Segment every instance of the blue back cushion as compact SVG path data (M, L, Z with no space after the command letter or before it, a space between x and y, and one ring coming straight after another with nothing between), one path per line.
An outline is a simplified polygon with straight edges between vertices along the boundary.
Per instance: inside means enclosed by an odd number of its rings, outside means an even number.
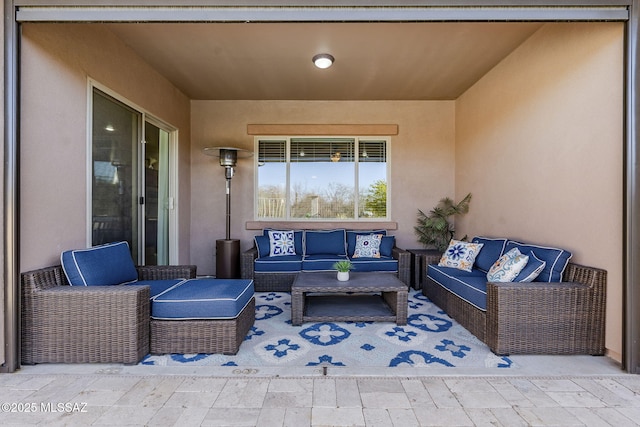
M269 256L270 252L270 245L269 238L270 237L261 235L262 236L255 236L254 238L257 250L258 250L258 258L265 257Z
M127 242L116 242L86 249L72 250L63 252L61 256L61 262L69 283L73 286L88 286L117 285L137 281L138 275Z
M564 271L568 262L572 255L570 252L562 249L522 243L510 240L507 243L505 250L507 252L515 247L519 249L522 254L529 255L531 251L535 251L535 255L539 260L544 261L546 265L535 281L540 282L560 282Z
M295 250L297 255L303 255L303 230L294 230L294 242ZM259 251L259 256L269 256L270 251L269 248L269 236L268 232L271 230L276 231L291 231L289 230L282 230L268 229L264 229L263 234L266 238L267 251L266 255L261 255L261 247L258 247ZM256 245L258 242L256 239Z
M346 255L346 234L344 229L336 229L338 230L316 231L305 231L304 241L305 247L304 255L326 254L341 255Z
M523 269L514 280L514 282L531 282L535 280L539 275L542 271L546 265L545 261L540 260L535 254L532 250L528 255L529 259L526 265Z
M472 239L472 243L481 243L483 246L475 260L475 266L484 272L488 272L494 263L503 255L507 240L503 238L490 238L477 236Z
M393 236L383 236L379 249L381 256L386 257L392 257L392 253L393 248L395 245L395 237Z

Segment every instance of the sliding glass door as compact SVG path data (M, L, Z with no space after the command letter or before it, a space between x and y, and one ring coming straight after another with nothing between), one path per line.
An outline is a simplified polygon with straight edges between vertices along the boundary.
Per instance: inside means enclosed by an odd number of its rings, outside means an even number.
M169 191L169 132L156 126L149 122L145 122L145 145L144 186L145 192L144 203L145 265L165 265L169 263L169 210L170 206Z
M116 241L127 241L131 248L133 258L138 264L151 265L169 265L169 211L172 206L169 192L170 182L170 132L154 121L145 118L144 114L99 90L94 88L92 96L93 114L92 121L91 174L91 245L98 245Z
M93 96L92 179L92 245L98 245L116 241L128 241L135 259L139 250L137 213L139 196L138 187L138 143L141 139L141 114L94 88Z

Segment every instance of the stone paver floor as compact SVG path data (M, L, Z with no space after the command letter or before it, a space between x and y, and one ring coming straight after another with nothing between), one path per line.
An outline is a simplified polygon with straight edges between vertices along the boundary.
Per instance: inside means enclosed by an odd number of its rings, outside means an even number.
M627 426L640 425L640 376L607 371L605 375L479 375L432 375L422 370L419 375L399 375L363 376L344 371L334 375L315 372L311 375L291 376L280 374L260 375L251 370L230 370L229 375L181 374L160 370L152 375L141 374L133 367L98 369L94 366L71 368L60 365L26 367L14 374L0 374L0 425L126 426L402 426Z

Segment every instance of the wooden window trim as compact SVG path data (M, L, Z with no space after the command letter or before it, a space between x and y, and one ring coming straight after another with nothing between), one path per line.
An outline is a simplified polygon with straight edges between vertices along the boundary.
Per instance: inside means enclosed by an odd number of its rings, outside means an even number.
M398 135L399 129L397 124L247 124L247 134L255 136L279 136L284 135L307 136L332 136L336 135L349 136L391 136Z

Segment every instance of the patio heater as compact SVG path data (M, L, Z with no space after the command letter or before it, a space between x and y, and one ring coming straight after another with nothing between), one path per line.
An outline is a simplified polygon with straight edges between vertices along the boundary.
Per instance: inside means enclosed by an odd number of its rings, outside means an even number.
M218 239L216 242L216 278L240 278L240 239L231 239L230 233L231 217L230 207L231 201L231 181L238 158L245 158L254 155L249 151L232 147L208 147L203 149L204 154L216 157L219 157L219 164L225 168L226 192L226 234L225 239Z

